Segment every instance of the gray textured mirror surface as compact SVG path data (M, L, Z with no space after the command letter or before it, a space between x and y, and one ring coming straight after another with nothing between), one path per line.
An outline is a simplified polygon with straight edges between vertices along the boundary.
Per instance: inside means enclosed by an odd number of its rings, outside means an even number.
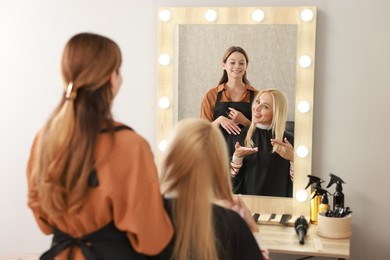
M177 30L177 38L175 54L178 54L177 70L177 100L175 99L177 119L192 117L199 117L202 98L209 89L217 86L223 71L221 63L224 52L231 46L240 46L247 52L249 59L249 64L247 72L247 76L252 86L258 89L271 88L279 88L287 94L289 103L288 121L294 121L295 99L296 58L297 40L297 25L280 25L178 25Z

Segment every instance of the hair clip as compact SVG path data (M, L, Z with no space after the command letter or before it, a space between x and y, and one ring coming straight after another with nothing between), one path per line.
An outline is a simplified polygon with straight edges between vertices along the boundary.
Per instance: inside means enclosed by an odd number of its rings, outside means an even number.
M66 92L66 99L74 100L76 97L76 92L73 91L73 82L70 82L67 87Z

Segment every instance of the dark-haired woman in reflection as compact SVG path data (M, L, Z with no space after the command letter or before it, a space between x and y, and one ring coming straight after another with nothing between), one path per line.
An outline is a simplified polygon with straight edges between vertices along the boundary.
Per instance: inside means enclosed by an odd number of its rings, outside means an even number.
M250 125L251 115L251 105L254 98L258 92L249 82L247 78L247 70L249 61L248 56L245 50L238 46L232 46L225 51L222 61L223 74L219 82L218 86L209 90L204 97L201 106L201 117L211 122L220 127L227 143L230 155L234 150L234 144L232 136L240 134L242 127Z
M259 92L254 101L252 107L252 121L249 127L244 129L236 139L235 150L232 157L231 166L231 171L234 193L269 196L288 197L292 197L292 164L294 159L293 136L285 131L288 102L285 94L277 89L266 89Z

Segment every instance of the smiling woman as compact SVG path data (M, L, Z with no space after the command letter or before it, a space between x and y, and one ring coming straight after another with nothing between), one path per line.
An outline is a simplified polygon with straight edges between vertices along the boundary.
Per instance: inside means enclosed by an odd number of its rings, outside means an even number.
M289 111L287 121L295 121L294 138L295 147L293 196L306 185L307 179L306 175L311 173L311 158L314 76L316 13L316 7L215 7L185 8L167 7L159 9L158 34L158 54L160 61L158 68L158 101L166 106L157 109L158 121L158 141L160 150L164 148L165 139L175 123L182 118L199 117L201 101L207 90L216 85L221 71L221 54L230 46L242 46L250 57L247 73L252 85L259 90L266 88L279 88L288 95ZM294 199L257 196L243 196L253 212L291 213L295 215L309 215L309 201L301 203ZM301 111L300 107L308 108ZM162 99L169 102L160 102ZM300 154L304 150L308 152Z
M240 134L242 128L250 125L251 117L251 105L258 91L254 87L250 85L247 77L248 57L244 49L238 46L232 46L227 49L222 59L223 73L218 85L208 90L202 101L201 110L201 117L211 122L215 125L220 127L228 146L229 155L234 152L234 136Z

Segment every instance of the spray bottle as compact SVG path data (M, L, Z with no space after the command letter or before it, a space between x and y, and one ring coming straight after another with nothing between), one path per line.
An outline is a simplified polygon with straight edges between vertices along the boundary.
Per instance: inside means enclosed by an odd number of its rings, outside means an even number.
M318 216L318 212L319 206L321 203L322 197L323 196L319 194L318 195L316 190L319 188L321 188L321 184L323 181L323 180L316 176L310 175L306 175L309 177L309 181L306 187L304 188L306 189L310 186L315 183L314 189L311 194L310 211L310 222L314 224L317 224Z
M317 188L316 190L316 194L321 195L322 197L321 203L320 203L318 212L320 213L324 212L323 213L329 212L328 211L330 208L328 198L328 193L330 196L331 192L330 194L327 190L321 188Z
M342 185L344 183L345 183L341 178L331 173L329 175L331 178L329 184L327 185L327 189L335 183L336 183L336 190L334 194L333 195L333 210L337 210L335 209L339 207L342 208L344 207L344 195L342 191L343 190Z

